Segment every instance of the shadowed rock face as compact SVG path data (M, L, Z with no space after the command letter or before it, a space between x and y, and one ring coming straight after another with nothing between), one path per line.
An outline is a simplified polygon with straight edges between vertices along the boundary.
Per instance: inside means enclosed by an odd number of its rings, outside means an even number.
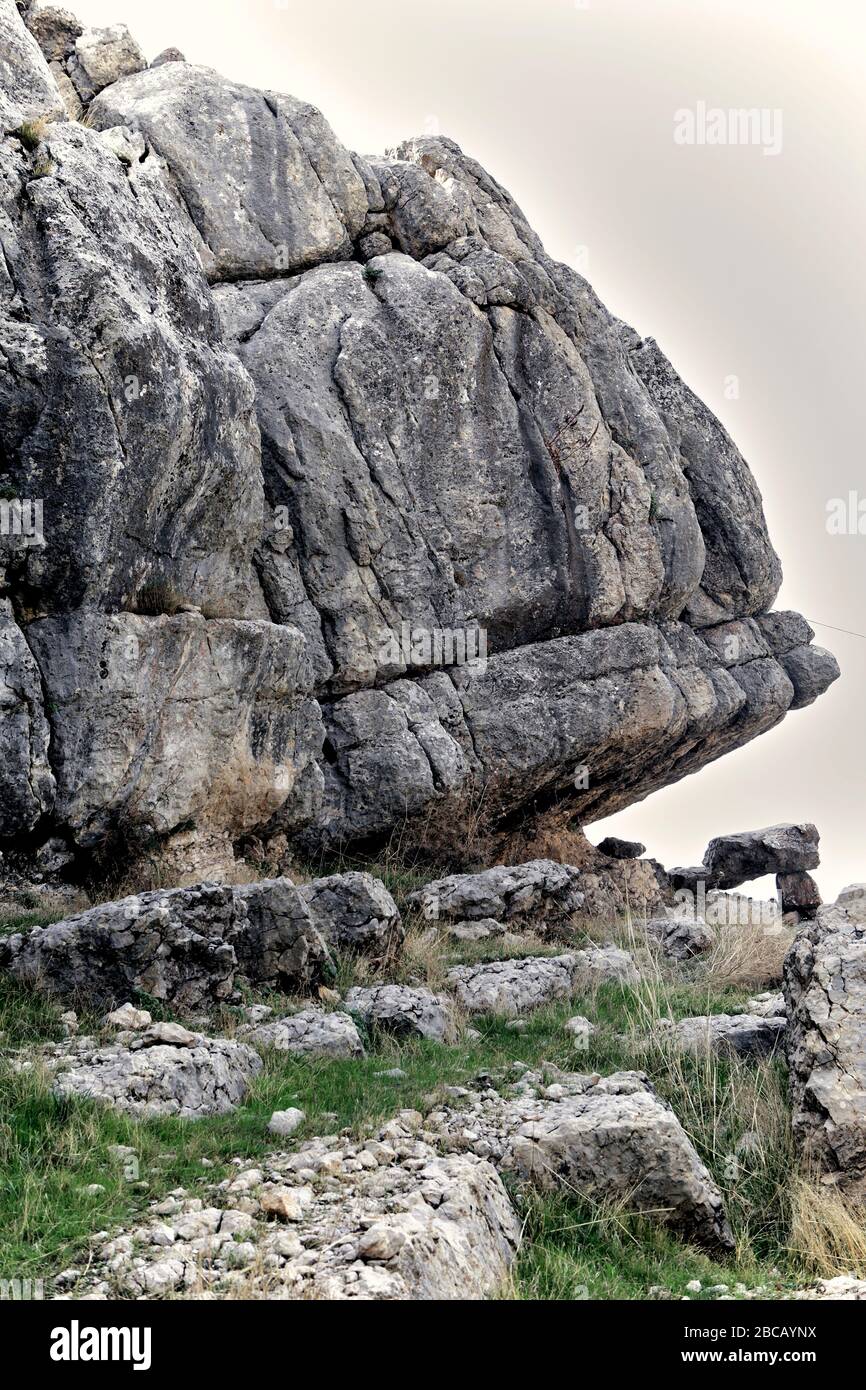
M346 151L317 110L289 96L258 92L176 59L148 70L128 33L55 24L0 0L4 139L0 145L0 398L5 416L0 496L42 500L43 532L1 536L5 635L0 646L0 747L8 750L0 834L15 839L42 825L90 847L116 832L171 837L195 825L224 833L299 831L312 849L386 835L400 822L415 839L437 818L459 842L479 806L493 824L557 806L585 822L610 814L738 746L818 696L839 672L799 615L769 612L782 579L752 474L721 425L680 380L658 348L609 315L580 275L551 259L511 196L449 139L411 140L379 162ZM70 81L87 111L87 127L62 118Z

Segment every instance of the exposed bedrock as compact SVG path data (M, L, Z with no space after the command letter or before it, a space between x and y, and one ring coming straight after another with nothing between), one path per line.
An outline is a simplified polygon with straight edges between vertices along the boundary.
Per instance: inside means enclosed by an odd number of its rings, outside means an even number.
M623 807L742 744L822 693L839 672L798 614L769 613L782 579L753 476L723 427L681 381L659 350L608 313L579 274L551 260L512 197L449 139L411 140L377 161L351 154L315 108L290 96L251 89L170 55L151 69L123 25L93 31L47 7L0 0L0 247L0 501L2 789L0 836L62 835L89 850L122 829L138 836L298 834L315 850L390 833L400 823L417 843L438 819L464 845L467 821L482 819L505 834L526 813L589 822Z

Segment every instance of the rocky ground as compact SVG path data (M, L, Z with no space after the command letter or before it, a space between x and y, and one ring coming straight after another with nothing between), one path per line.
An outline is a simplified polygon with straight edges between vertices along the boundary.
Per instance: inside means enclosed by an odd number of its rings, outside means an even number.
M234 889L207 885L103 904L48 927L9 920L0 946L4 1084L12 1102L5 1130L2 1269L24 1269L59 1298L858 1298L866 1295L866 1241L858 1212L863 1172L854 1138L863 1133L862 1095L814 1042L827 1036L825 977L845 938L857 953L865 929L862 890L852 889L811 919L761 921L766 906L718 893L708 920L695 921L673 903L657 918L587 916L574 868L539 862L436 880L383 863L307 881L266 880ZM815 1163L816 1096L806 1081L810 1067L834 1123ZM839 1036L856 1028L852 974ZM133 972L162 962L152 995Z

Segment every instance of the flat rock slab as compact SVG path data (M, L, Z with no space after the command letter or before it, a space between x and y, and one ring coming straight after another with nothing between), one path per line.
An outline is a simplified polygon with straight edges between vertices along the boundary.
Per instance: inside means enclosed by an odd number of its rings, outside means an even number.
M561 1190L597 1201L623 1202L629 1210L642 1211L689 1239L709 1248L731 1250L733 1242L720 1193L671 1108L658 1097L642 1072L617 1073L605 1078L548 1069L545 1076L527 1072L508 1097L484 1090L464 1111L440 1110L427 1117L430 1128L445 1135L454 1148L473 1150L542 1191Z
M642 856L646 851L646 846L639 842L630 841L616 837L605 837L597 847L599 852L609 857L621 859L636 859Z
M711 1051L721 1056L737 1056L745 1058L764 1058L772 1055L782 1047L786 1025L786 1018L744 1013L736 1015L721 1014L686 1018L670 1025L665 1031L670 1031L684 1050L700 1054Z
M509 1016L521 1014L557 999L570 997L573 992L576 958L572 953L553 957L531 957L471 966L458 966L448 971L447 981L455 989L458 1005L469 1014L490 1013Z
M55 1068L54 1094L64 1098L93 1099L143 1118L170 1116L191 1119L229 1112L244 1100L251 1082L262 1069L262 1060L251 1047L225 1038L211 1038L169 1025L154 1025L130 1041L101 1046L90 1037L61 1045L49 1057L49 1065Z
M64 1279L73 1296L93 1298L173 1296L183 1298L226 1297L235 1285L243 1298L387 1301L481 1300L497 1293L506 1281L520 1240L521 1226L495 1168L471 1154L442 1156L413 1135L421 1116L412 1115L404 1129L398 1119L387 1126L388 1136L361 1144L334 1136L307 1141L296 1154L268 1154L268 1173L281 1181L266 1181L260 1169L247 1169L212 1190L205 1200L172 1199L156 1204L142 1225L97 1242L86 1269L68 1271ZM329 1182L318 1191L295 1175L301 1170L326 1175Z
M363 1043L353 1020L348 1013L337 1011L326 1013L317 1009L309 1008L279 1019L241 1029L239 1035L252 1044L301 1055L334 1058L355 1058L364 1055Z
M704 857L711 887L729 889L767 874L787 874L816 868L820 861L818 847L819 835L815 826L809 823L776 825L764 829L715 838L710 842Z
M789 1022L786 1045L790 1080L794 1137L808 1160L844 1188L866 1196L866 897L861 884L844 890L835 904L818 908L816 918L800 930L785 960L783 986Z
M584 899L579 887L580 871L572 866L540 859L512 867L499 866L473 874L454 874L427 884L424 888L409 895L408 904L428 919L471 920L492 919L514 925L516 919L525 919L534 930L542 931L545 926L564 923L582 907Z
M346 996L345 1005L349 1012L361 1019L365 1027L383 1030L398 1037L417 1036L441 1043L453 1041L455 1030L451 1000L424 988L413 988L397 984L385 984L372 987L353 987Z

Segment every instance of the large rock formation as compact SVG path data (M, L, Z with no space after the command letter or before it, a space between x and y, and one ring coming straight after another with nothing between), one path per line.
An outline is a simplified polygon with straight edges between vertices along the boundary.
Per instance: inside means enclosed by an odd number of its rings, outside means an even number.
M861 1196L866 1195L866 886L860 884L844 890L835 904L818 908L816 918L801 928L785 960L784 988L788 1025L786 1040L793 1111L793 1133L809 1164L825 1173L827 1179Z
M817 696L839 673L798 615L769 613L781 580L754 479L723 427L687 389L657 347L611 317L579 274L551 260L512 197L449 139L412 140L379 162L347 152L317 110L289 96L252 90L174 57L149 69L123 26L93 31L32 5L0 0L0 245L0 398L6 419L0 481L4 502L0 591L8 632L0 649L4 805L0 836L62 835L86 851L115 837L167 841L196 827L231 837L291 832L315 849L387 834L399 823L410 841L445 836L459 848L479 821L505 830L528 809L589 821L619 809L745 742ZM27 527L20 504L39 501L39 524Z

